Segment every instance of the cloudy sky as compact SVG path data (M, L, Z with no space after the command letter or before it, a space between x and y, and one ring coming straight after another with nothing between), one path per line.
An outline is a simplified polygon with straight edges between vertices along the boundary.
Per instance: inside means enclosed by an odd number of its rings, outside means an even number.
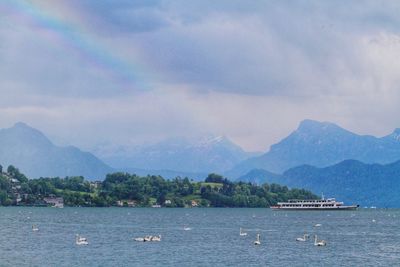
M247 150L265 151L269 146L295 129L300 121L307 118L334 122L357 133L381 136L400 126L400 1L298 1L192 0L159 1L155 0L67 0L1 0L0 8L0 127L9 127L20 120L43 131L59 144L71 144L87 148L103 142L136 144L160 141L165 138L177 136L197 136L205 134L226 135Z

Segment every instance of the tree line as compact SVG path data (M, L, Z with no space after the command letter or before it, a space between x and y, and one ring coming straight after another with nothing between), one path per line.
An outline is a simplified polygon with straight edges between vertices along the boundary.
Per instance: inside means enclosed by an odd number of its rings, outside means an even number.
M83 176L29 179L11 164L4 173L0 168L0 205L45 205L44 197L62 197L66 206L91 206L95 207L124 206L149 207L155 205L167 207L268 207L280 201L286 201L290 199L314 199L319 198L309 191L302 189L292 189L276 184L267 184L259 185L242 182L233 182L217 174L209 174L203 182L197 182L186 178L165 179L161 176L149 175L144 177L133 174L119 172L108 174L103 181L93 182L85 180Z

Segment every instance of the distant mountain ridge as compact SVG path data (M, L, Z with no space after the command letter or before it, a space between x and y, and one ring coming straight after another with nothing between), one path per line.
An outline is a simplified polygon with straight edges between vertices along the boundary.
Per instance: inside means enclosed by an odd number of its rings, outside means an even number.
M241 181L248 182L260 185L264 183L278 183L281 181L286 181L283 175L274 173L271 172L263 169L254 169L243 175L235 180Z
M202 180L210 172L218 172L232 168L235 164L254 154L246 152L227 138L223 136L211 136L193 141L180 138L169 139L154 145L134 147L112 147L111 150L103 149L96 150L96 154L103 155L101 160L90 152L84 152L73 146L62 147L54 145L42 132L29 126L25 123L19 122L12 127L0 130L0 163L4 168L11 164L17 167L30 178L63 176L83 176L89 179L97 179L102 180L106 174L116 171L128 172L143 175L162 175L166 178L187 177L197 180ZM106 159L106 163L102 159Z
M356 203L365 206L392 207L400 207L400 167L400 161L384 165L380 164L366 164L356 160L346 160L328 167L319 168L308 165L304 165L292 168L286 171L282 175L272 174L264 170L254 170L239 178L237 180L261 183L277 183L291 187L296 187L308 189L317 194L323 193L328 197L335 197L339 200L349 203Z
M131 168L146 170L169 170L172 172L203 174L213 172L222 172L231 169L238 163L255 154L246 152L240 147L224 136L209 136L201 139L191 140L184 138L171 138L155 144L129 147L129 146L112 147L102 146L98 147L92 150L95 155L114 168L123 169L133 169Z
M77 148L72 146L64 147L60 147L53 144L44 134L20 121L10 128L0 130L0 163L4 168L9 165L13 165L17 167L30 178L45 177L83 176L90 179L97 179L102 180L106 174L112 172L112 168L108 166L92 154L88 152L84 152Z
M158 170L159 169L150 170L134 168L122 168L117 170L119 171L137 175L142 176L152 175L161 176L166 179L173 179L177 177L181 177L182 178L186 177L190 179L191 180L198 181L202 181L207 177L208 173L200 173L188 172L169 170L162 170L164 169Z
M231 170L225 173L229 177L238 177L253 169L265 169L277 173L281 173L290 168L304 164L307 164L319 167L329 166L347 159L353 159L368 163L389 163L400 159L400 129L396 129L392 134L379 138L368 135L358 135L342 128L333 123L327 122L321 122L310 120L305 120L300 123L299 127L288 136L276 144L272 145L269 151L260 156L250 158L238 164Z

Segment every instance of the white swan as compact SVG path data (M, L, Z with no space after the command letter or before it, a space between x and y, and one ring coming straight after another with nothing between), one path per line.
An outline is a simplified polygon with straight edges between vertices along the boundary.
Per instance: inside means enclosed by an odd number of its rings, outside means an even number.
M78 234L76 234L76 245L88 245L89 243L86 238L81 236Z
M153 236L151 239L151 241L156 242L160 242L161 240L161 235L157 235L159 236Z
M255 241L254 240L254 245L260 245L261 244L260 239L260 234L257 234L257 237Z
M242 231L242 228L240 228L240 236L247 236L247 233Z
M314 245L317 246L326 246L326 242L327 241L323 240L318 241L317 236L316 234L314 237Z
M321 227L323 225L319 223L318 223L313 226L315 227Z
M145 236L143 241L146 242L148 242L152 240L153 236L149 235L151 236Z
M308 234L304 234L303 237L300 237L296 238L296 241L303 242L308 241L306 240L310 237L309 236Z
M136 241L141 242L160 242L161 240L161 235L156 236L148 235L144 237L142 237L132 238Z
M39 228L37 226L33 225L32 226L32 231L35 231L33 232L39 231Z

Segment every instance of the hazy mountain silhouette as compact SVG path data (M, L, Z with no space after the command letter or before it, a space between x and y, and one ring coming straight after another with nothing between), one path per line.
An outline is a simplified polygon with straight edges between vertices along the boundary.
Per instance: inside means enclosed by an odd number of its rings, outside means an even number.
M106 173L112 172L112 168L107 165L90 153L84 152L73 146L61 147L55 145L41 132L23 123L19 122L10 128L0 130L0 164L5 168L9 165L14 165L30 178L42 177L69 176L83 176L90 179L103 179Z
M260 156L250 158L236 165L233 169L225 174L229 177L238 177L253 169L265 169L277 173L281 173L289 168L305 164L321 167L328 166L349 159L359 160L366 163L389 163L400 159L400 129L396 129L393 133L384 137L380 138L368 135L358 135L329 122L319 122L311 120L305 120L300 123L298 128L288 136L276 144L272 145L269 151Z
M255 180L259 183L277 183L293 187L308 189L317 194L323 193L328 197L335 197L340 200L350 203L357 203L365 206L396 207L400 206L400 169L400 161L384 165L378 164L366 164L356 160L346 160L328 167L319 168L308 165L304 165L289 169L281 175L272 174L264 170L254 170L239 178L238 180L247 181L251 181Z
M231 169L238 163L249 157L255 155L244 151L226 137L222 136L213 136L200 139L190 140L183 138L171 138L155 144L130 147L128 146L122 146L116 147L112 145L106 145L95 148L92 152L112 167L120 169L127 169L162 170L169 170L174 172L202 174L212 172L222 172Z

